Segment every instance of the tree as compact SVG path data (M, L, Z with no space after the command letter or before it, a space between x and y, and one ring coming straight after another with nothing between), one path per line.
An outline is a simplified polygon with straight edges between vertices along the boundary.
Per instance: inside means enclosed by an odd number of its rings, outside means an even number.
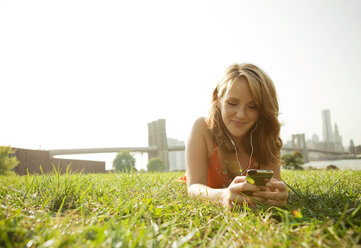
M113 162L113 168L118 171L125 172L136 171L135 164L136 159L131 155L129 151L125 150L123 150L119 152Z
M284 167L287 169L302 170L303 170L303 167L300 165L304 164L303 155L298 151L294 151L290 154L286 154L280 159L282 159L284 163Z
M7 174L11 174L11 170L16 166L17 166L19 162L15 156L14 157L14 152L12 148L10 147L8 147L0 146L0 174L6 175Z
M164 163L162 159L158 157L157 157L150 159L147 165L147 167L148 171L152 172L159 171L163 171L165 167Z

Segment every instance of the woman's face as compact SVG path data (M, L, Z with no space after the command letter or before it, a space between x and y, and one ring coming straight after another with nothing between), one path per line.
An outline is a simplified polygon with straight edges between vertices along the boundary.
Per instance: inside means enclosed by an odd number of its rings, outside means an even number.
M235 138L243 138L244 136L253 125L257 121L259 114L255 101L251 93L246 79L240 79L240 80L230 85L227 90L224 96L220 100L219 105L220 103L221 115L224 123L229 133Z

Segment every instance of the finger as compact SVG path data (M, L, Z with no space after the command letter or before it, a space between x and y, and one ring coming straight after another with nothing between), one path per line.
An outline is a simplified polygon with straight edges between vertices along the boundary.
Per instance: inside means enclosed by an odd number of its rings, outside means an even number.
M282 207L287 205L287 201L282 200L284 201L269 200L268 200L264 202L264 204L271 205L275 206Z
M280 192L262 191L258 191L260 192L255 192L254 191L253 196L268 199L279 201L280 200L287 200L288 198L288 192L286 191Z
M239 203L243 203L247 202L248 203L252 206L254 206L254 204L258 202L262 203L268 200L268 199L257 197L246 195L242 193L241 194L240 196L243 196L243 198L239 197L235 199L238 200L235 202ZM243 199L243 202L240 200Z
M264 202L268 200L263 198L250 196L249 198L250 198L255 202Z
M232 183L236 183L245 182L246 178L245 176L238 176L236 177L235 177Z
M237 204L242 204L247 203L251 206L255 206L255 202L258 201L265 201L265 199L254 197L250 197L245 195L239 194L235 195L233 195L234 198L233 202Z
M268 187L264 186L259 186L257 187L261 190L259 191L267 191L270 189Z
M256 205L255 204L254 201L250 198L249 197L237 194L232 194L231 197L231 201L235 204L242 204L247 203L252 206Z
M283 182L275 180L276 181L271 181L267 183L266 182L266 186L270 188L271 189L275 190L276 189L282 191L286 191L287 189L286 185Z
M261 190L255 185L249 184L245 182L242 183L234 184L229 187L230 191L237 194L244 192L257 192Z
M249 205L253 207L255 206L255 203L253 199L249 197L246 197L246 200Z

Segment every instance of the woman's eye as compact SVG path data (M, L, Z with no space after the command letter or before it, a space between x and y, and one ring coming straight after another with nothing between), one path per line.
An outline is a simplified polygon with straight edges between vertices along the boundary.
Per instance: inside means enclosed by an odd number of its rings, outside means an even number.
M249 105L248 107L252 109L257 109L257 106L255 105Z
M237 104L232 102L228 102L228 104L232 106L236 106Z

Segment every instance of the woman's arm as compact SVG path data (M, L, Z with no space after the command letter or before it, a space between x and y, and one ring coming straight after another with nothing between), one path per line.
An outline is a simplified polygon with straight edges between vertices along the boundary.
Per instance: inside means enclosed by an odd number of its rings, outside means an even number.
M242 194L243 191L251 191L255 192L259 190L255 185L252 185L245 182L245 177L236 177L228 188L216 189L208 187L208 168L209 147L213 147L213 144L209 144L211 140L204 118L200 118L194 124L186 146L186 163L187 187L188 195L193 198L197 198L203 200L208 200L212 202L231 209L235 203L242 203L247 202L251 205L255 205L252 199Z
M186 164L187 184L188 190L191 185L196 184L207 185L208 181L208 172L207 168L208 158L209 157L208 152L206 137L205 128L206 126L204 118L199 118L194 124L192 128L191 133L188 139L186 147Z

